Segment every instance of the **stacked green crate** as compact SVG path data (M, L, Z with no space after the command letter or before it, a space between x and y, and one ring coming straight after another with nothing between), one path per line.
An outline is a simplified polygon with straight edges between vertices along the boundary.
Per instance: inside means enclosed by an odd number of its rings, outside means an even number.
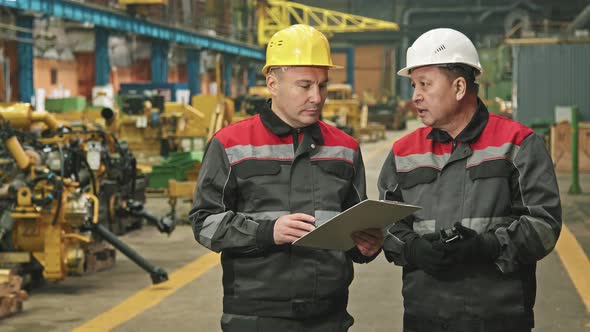
M174 179L178 181L187 181L187 173L195 168L195 164L202 162L203 152L201 151L196 151L192 152L174 152L160 165L152 166L152 172L148 174L149 182L149 187L154 188L167 188L169 179Z
M65 98L47 98L45 101L45 109L50 112L62 113L67 112L77 111L79 112L84 110L86 106L86 97L67 97Z

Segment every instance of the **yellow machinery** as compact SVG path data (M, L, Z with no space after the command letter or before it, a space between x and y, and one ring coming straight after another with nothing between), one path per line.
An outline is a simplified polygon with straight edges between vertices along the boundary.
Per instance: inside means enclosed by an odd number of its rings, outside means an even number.
M150 163L147 159L161 155L161 143L167 144L166 149L170 151L176 150L180 146L182 141L206 136L208 132L208 127L203 124L206 118L203 113L189 105L175 102L165 102L164 110L160 113L159 109L153 108L151 102L147 101L144 104L143 114L126 114L119 111L115 125L118 138L126 142L131 150L142 159L142 163Z
M398 31L399 27L396 23L364 17L305 5L289 1L281 0L268 0L259 2L258 13L258 43L261 45L266 45L274 33L293 24L304 24L312 26L321 31L329 37L334 33L350 32L379 31L389 30Z
M125 178L125 171L112 170L116 165L108 153L102 153L97 145L100 137L107 138L104 132L87 129L78 132L72 127L64 127L50 114L43 112L33 112L29 104L16 104L6 107L0 107L0 139L3 143L0 150L0 263L29 264L31 254L41 266L44 279L51 281L63 280L68 274L79 274L88 269L88 264L100 254L96 249L103 238L150 273L154 284L168 279L166 272L150 264L99 223L100 209L103 204L98 197L101 181L114 173ZM148 213L131 199L126 201L127 209L134 209L130 212L142 215ZM160 220L164 225L157 225L161 231L171 232L174 225L168 221ZM103 258L114 260L114 250L102 250ZM36 135L30 130L37 124L42 131L42 136ZM100 146L108 149L109 141L105 140Z
M332 84L328 86L328 96L325 102L322 112L322 116L323 120L329 122L338 127L352 134L356 139L361 140L374 141L385 137L385 126L380 124L372 124L367 122L368 112L366 105L361 106L360 101L353 95L351 86L347 84Z
M221 54L216 55L216 85L217 87L215 95L198 95L192 97L192 105L204 114L204 118L202 124L207 126L207 137L210 138L220 129L228 124L232 123L232 118L234 114L234 104L232 100L224 95L222 80L221 81L222 74L221 70L222 66Z

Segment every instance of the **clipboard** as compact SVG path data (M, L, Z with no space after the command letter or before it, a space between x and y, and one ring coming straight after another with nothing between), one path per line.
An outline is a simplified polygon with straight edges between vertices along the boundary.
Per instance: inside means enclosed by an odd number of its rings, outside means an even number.
M377 228L381 229L385 227L401 220L405 217L420 209L421 207L394 201L376 200L367 199L353 206L330 219L319 226L315 229L292 243L294 245L303 246L321 249L342 250L348 250L354 247L354 243L350 236L353 232L369 228Z

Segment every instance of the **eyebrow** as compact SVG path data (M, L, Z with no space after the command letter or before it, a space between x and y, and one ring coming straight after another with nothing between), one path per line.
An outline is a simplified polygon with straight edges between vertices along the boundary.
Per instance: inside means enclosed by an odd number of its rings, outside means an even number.
M312 80L307 80L303 79L301 80L296 80L295 83L301 83L312 84L316 82ZM327 84L329 83L329 79L322 80L324 81L319 82L319 84Z

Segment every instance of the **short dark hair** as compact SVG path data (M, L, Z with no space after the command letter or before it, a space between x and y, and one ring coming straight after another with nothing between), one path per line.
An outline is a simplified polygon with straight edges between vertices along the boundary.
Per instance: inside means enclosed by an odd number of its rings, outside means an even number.
M444 64L439 66L447 76L449 79L453 80L459 77L465 78L467 85L467 92L472 93L476 95L478 94L479 86L478 82L476 81L476 77L480 72L476 69L467 65L459 63L452 63L448 64Z

